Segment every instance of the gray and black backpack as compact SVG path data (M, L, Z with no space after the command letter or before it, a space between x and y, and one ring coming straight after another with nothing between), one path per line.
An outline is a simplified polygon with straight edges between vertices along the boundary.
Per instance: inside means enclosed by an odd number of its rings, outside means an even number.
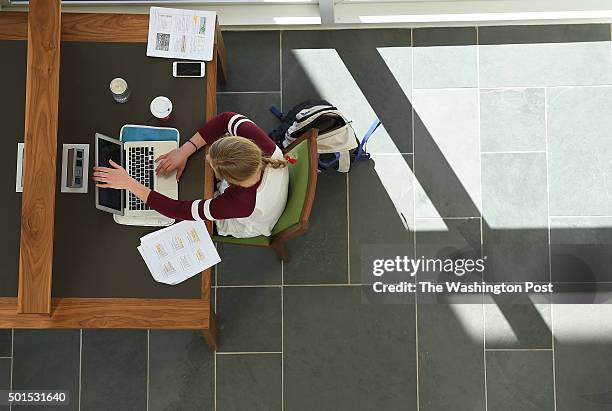
M284 116L278 109L272 106L271 111L281 120L281 124L268 134L280 147L285 148L306 131L315 128L319 130L317 142L319 157L319 170L334 169L340 172L348 172L355 157L359 142L349 120L334 106L325 100L309 100L297 105Z

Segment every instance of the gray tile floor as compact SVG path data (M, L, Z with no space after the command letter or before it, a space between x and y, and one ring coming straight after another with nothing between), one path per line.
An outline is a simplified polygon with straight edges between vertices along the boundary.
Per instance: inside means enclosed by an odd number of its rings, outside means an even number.
M352 120L358 135L362 135L376 116L384 123L369 143L372 161L356 164L349 175L321 174L309 234L291 244L292 262L282 266L269 251L220 246L223 260L216 272L216 309L221 319L221 350L215 354L207 350L197 333L123 330L0 331L0 388L62 388L72 390L71 410L467 410L612 410L612 305L604 303L612 285L612 161L612 74L610 25L598 25L318 31L226 32L232 79L219 93L219 109L244 112L268 130L276 123L266 108L276 104L286 109L306 98L323 97L338 105ZM566 299L524 301L520 296L486 298L482 304L427 304L421 294L400 304L363 304L360 260L364 250L394 250L408 255L462 258L484 255L489 259L483 277L465 277L465 281L551 281L571 292ZM436 274L435 281L448 281L444 274Z

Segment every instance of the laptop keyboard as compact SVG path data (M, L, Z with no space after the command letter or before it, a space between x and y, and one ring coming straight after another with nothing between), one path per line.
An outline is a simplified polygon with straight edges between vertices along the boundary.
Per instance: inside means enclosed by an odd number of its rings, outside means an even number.
M153 190L154 180L155 164L154 151L153 147L129 147L127 153L129 160L129 172L132 177L145 186ZM137 197L133 193L129 192L128 197L128 210L150 210L146 203L143 202Z

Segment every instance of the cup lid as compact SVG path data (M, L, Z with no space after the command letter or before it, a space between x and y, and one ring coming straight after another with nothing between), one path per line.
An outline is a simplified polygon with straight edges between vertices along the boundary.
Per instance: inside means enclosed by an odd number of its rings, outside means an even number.
M110 83L110 89L112 93L116 94L120 94L124 93L127 89L127 82L122 78L114 78Z
M172 104L171 100L164 96L158 96L152 100L150 106L151 112L155 117L160 118L165 118L171 113L172 109Z

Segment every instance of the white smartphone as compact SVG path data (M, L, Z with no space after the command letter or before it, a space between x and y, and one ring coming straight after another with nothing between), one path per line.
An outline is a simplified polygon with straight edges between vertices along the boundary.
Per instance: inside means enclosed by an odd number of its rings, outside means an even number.
M205 73L205 62L183 61L175 61L173 64L173 77L204 77Z

